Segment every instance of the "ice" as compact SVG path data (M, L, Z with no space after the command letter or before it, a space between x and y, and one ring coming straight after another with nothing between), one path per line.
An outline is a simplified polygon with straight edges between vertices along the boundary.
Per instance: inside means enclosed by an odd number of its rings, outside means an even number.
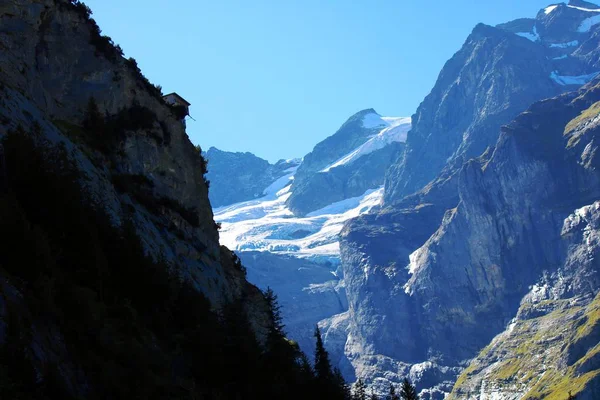
M558 71L553 71L550 76L550 78L559 84L564 86L567 85L583 85L587 83L596 77L600 72L596 72L591 74L579 76L564 76L558 75Z
M566 6L573 9L581 10L579 11L592 12L599 12L600 14L600 8L598 9L592 9L576 6L570 5Z
M273 194L272 193L278 186L273 184L270 193L261 199L240 203L214 210L215 220L221 223L220 236L221 243L234 250L243 251L267 251L277 254L283 254L331 264L339 264L339 246L338 237L345 221L367 212L380 204L383 196L383 187L366 191L363 195L334 203L303 217L295 217L284 203L290 195L288 186Z
M522 37L523 37L533 42L536 42L540 40L540 37L537 31L537 27L535 25L533 28L533 32L519 32L515 34Z
M565 48L577 46L579 43L579 41L577 40L572 40L574 41L563 43L554 43L550 44L550 47L553 48Z
M582 33L589 32L593 26L599 24L600 22L600 14L589 18L585 19L581 24L578 29L578 32Z

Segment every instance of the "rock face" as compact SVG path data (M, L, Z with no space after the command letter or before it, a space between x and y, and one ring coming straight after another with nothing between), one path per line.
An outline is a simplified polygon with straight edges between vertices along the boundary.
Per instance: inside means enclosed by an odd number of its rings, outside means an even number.
M207 178L212 183L209 198L213 207L217 208L262 197L266 188L272 183L286 174L290 169L298 166L301 160L280 160L275 165L248 152L242 153L227 152L211 147L204 155L209 163Z
M463 46L444 66L433 89L419 107L413 119L413 126L406 143L406 150L387 173L385 202L393 203L419 190L442 173L449 174L457 169L467 160L478 156L496 141L500 127L523 111L534 101L547 98L584 83L600 71L597 54L599 39L593 30L579 31L580 25L597 14L562 4L548 12L541 10L536 19L519 20L493 27L481 24L476 27Z
M269 287L276 291L286 327L286 334L298 343L306 355L314 354L315 342L313 334L317 323L347 310L345 291L342 281L332 273L330 269L309 260L264 252L241 252L241 258L248 272L248 280L255 283L264 291ZM339 358L344 356L343 349L332 355L332 359L337 365L341 364ZM332 345L326 335L324 339L328 348L331 352Z
M538 115L523 117L508 128L503 146L510 146L511 136L515 135L517 150L528 154L537 165L537 170L549 174L550 180L532 205L531 215L536 215L534 223L548 224L544 230L538 230L539 245L550 242L551 246L536 252L545 258L529 265L537 268L537 276L528 282L527 292L521 300L516 316L506 330L494 339L470 365L458 381L453 393L454 398L492 398L497 393L504 398L560 398L570 391L579 398L590 399L597 397L600 389L598 378L597 345L600 334L598 327L598 293L600 288L598 256L599 249L598 230L599 202L584 206L599 195L597 160L595 154L597 137L600 133L600 109L587 107L600 99L600 84L576 97L569 96L539 105L540 116L552 120L551 124L537 127ZM561 105L578 113L567 112L565 116L581 114L564 128L565 120L548 117ZM498 164L493 165L496 154L501 158L499 147L491 162L491 171L481 175L494 175L504 168ZM552 159L557 156L556 149L564 161L559 165ZM541 136L532 144L526 136ZM540 141L546 142L545 150L540 149ZM523 354L538 355L524 358ZM569 215L568 208L576 209Z
M269 324L264 298L257 288L247 282L244 275L233 262L232 253L220 245L204 178L203 160L199 152L191 143L180 120L169 106L163 102L159 90L145 79L133 61L124 59L113 45L100 35L82 8L61 0L17 0L1 2L0 10L0 136L20 126L27 132L38 132L52 143L64 145L85 177L85 187L107 211L116 226L131 220L148 254L167 263L197 290L205 294L215 308L244 296L245 310L258 336L264 339L265 329ZM102 152L86 141L81 128L90 98L94 99L101 115L124 118L124 135L115 147ZM62 362L69 363L58 334L34 345L37 357L58 357ZM19 296L0 276L0 327L6 327L6 301ZM140 178L152 188L149 194L135 189ZM0 328L0 342L3 342L2 328Z
M189 140L182 124L147 81L131 63L121 57L112 58L103 54L91 43L92 33L82 17L60 1L56 7L53 1L15 1L3 3L0 9L0 27L2 67L1 72L3 106L0 110L7 124L0 127L0 134L19 125L29 129L37 123L42 126L45 135L56 141L65 142L77 155L82 168L90 179L90 184L117 221L121 220L127 206L136 206L135 220L149 250L157 256L162 253L175 262L186 264L184 270L212 300L221 301L231 293L219 262L221 253L198 152ZM92 96L103 113L116 114L135 105L152 111L155 120L148 129L134 129L127 135L122 146L107 157L98 152L89 157L82 152L82 144L71 121L80 122L83 118L87 103ZM163 216L184 232L184 241L169 232L160 231L146 209L135 202L131 194L121 196L112 184L113 177L123 175L144 175L153 182L155 197L166 196L195 211L198 218L197 227L192 226L176 213L166 209ZM111 163L112 168L106 170L106 163Z
M295 176L287 206L295 215L302 216L338 201L362 195L365 191L378 187L383 184L385 172L392 161L403 148L403 143L406 139L406 133L410 128L410 119L382 117L370 108L359 112L348 119L336 133L316 145L312 152L305 156Z
M597 90L592 84L586 89L529 106L532 102L574 89L593 79L597 71L598 38L595 12L572 3L542 10L535 20L518 20L495 28L478 25L459 52L445 66L433 90L417 110L404 150L386 176L384 209L349 221L342 232L340 245L349 307L349 337L345 350L357 374L383 392L388 383L410 374L426 398L438 398L441 392L449 392L459 370L509 324L516 315L524 296L547 272L554 273L568 258L566 247L558 245L563 222L572 211L598 200L598 177L594 165L594 135L576 134L593 121ZM569 127L570 134L564 136L565 127L584 110L590 116L579 128ZM476 399L475 390L456 393L457 399L468 393ZM493 392L483 392L494 398L512 398ZM425 364L428 372L416 375L415 371ZM476 378L487 383L482 374Z

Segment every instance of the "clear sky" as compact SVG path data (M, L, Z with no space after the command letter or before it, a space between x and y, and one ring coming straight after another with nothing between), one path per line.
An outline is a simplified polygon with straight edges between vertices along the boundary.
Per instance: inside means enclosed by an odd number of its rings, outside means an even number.
M444 63L459 49L474 26L480 21L492 25L522 17L534 17L538 10L550 4L553 0L451 0L212 0L83 0L90 6L101 29L123 47L126 56L136 58L141 69L151 82L162 85L164 93L175 91L192 103L191 114L197 120L188 122L188 133L192 141L206 149L213 146L230 151L250 151L273 162L281 158L303 157L319 141L334 133L350 115L365 108L373 108L383 116L410 116L433 86Z

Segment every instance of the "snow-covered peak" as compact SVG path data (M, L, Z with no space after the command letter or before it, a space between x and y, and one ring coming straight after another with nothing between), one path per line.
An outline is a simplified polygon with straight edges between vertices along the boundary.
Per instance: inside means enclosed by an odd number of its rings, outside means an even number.
M362 125L363 127L368 129L372 129L385 126L388 126L388 123L378 114L373 112L365 115L364 116L362 120Z
M368 114L371 115L376 115L381 124L373 126L382 128L378 134L372 136L363 144L320 171L321 172L327 172L334 168L352 163L361 157L383 148L394 142L406 142L408 132L411 128L411 117L382 117L376 114ZM369 121L375 123L374 118ZM363 119L363 125L365 123Z
M544 10L545 15L547 15L554 11L558 6L559 5L553 5L546 7Z

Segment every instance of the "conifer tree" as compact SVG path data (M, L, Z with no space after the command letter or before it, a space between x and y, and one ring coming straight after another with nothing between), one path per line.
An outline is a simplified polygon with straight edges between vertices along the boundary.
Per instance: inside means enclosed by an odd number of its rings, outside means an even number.
M401 389L400 394L401 399L406 400L418 400L418 397L415 386L411 384L409 380L406 378L404 378Z
M332 370L330 361L328 353L325 348L322 339L320 331L318 326L316 326L314 335L316 339L315 362L315 374L317 379L323 381L332 381Z
M366 385L362 379L363 378L359 378L357 382L355 383L354 388L354 394L353 399L356 400L367 400L366 389Z
M267 303L269 312L273 325L269 333L273 336L277 338L285 338L285 326L283 323L283 318L281 312L281 307L278 302L278 297L269 286L264 294L265 299Z
M346 383L342 375L341 371L335 367L333 375L333 383L335 387L335 397L339 399L350 400L352 397L351 392L349 387Z
M387 400L400 400L400 397L396 392L394 385L391 383L390 382L389 393L387 397Z
M379 398L372 389L371 392L370 400L379 400Z

